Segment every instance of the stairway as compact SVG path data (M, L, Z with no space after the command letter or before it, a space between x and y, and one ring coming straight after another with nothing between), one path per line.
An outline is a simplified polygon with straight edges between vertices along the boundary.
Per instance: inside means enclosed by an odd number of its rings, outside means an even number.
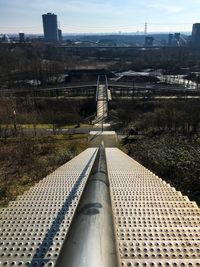
M110 184L111 199L116 232L117 245L120 261L120 266L179 266L200 266L200 210L195 202L191 202L187 197L178 192L172 187L147 169L129 157L117 148L106 148L107 165Z
M136 266L144 266L195 267L200 266L200 210L195 202L189 201L188 197L183 195L160 178L118 149L113 147L105 149L109 186L117 247L119 266L123 267ZM79 155L46 177L16 200L11 202L7 208L0 209L0 266L54 266L73 219L97 155L98 148L89 148Z

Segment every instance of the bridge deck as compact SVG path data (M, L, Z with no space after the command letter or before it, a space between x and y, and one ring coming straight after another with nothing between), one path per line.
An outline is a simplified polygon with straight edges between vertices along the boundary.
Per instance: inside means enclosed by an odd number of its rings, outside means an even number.
M98 77L97 86L96 98L97 104L97 112L95 120L95 124L102 122L107 118L108 114L108 97L109 92L108 91L108 87L107 78L105 75L105 80L103 84L100 84L100 76ZM110 99L111 97L111 95L109 95L109 97Z
M116 148L106 148L107 164L110 183L111 197L113 212L114 214L118 251L120 259L120 266L200 266L200 210L194 202L190 202L187 197L183 196L168 184L122 152Z

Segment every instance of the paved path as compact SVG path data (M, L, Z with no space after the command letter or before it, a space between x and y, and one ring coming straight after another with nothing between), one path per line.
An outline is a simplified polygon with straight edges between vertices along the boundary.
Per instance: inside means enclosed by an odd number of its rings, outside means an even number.
M105 132L99 131L91 131L89 137L89 146L92 147L99 147L102 143L103 141L104 147L116 147L118 144L118 138L116 132L112 131L103 131Z

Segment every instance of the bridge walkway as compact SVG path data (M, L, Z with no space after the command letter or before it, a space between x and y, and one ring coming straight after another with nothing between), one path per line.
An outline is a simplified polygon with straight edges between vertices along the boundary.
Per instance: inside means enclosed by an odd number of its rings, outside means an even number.
M108 86L107 77L105 76L98 76L97 85L96 97L97 107L96 117L94 121L95 124L101 123L105 122L104 121L108 116L108 102L110 97L111 99L110 91L109 93Z

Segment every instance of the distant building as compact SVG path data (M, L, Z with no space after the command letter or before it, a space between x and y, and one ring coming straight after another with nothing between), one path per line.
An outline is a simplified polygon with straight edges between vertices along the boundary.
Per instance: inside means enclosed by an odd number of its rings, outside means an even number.
M10 39L8 35L4 34L2 35L0 35L0 42L6 43L10 43Z
M179 33L175 33L174 36L175 46L180 46L180 42L181 34Z
M59 41L58 30L57 15L51 13L47 13L42 15L43 21L44 37L45 41L50 42L57 42Z
M191 41L193 46L199 46L200 48L200 23L197 23L193 24L192 36Z
M180 41L180 38L181 34L179 33L175 33L174 36L175 40Z
M181 33L176 33L172 34L169 34L168 40L168 44L169 46L178 47L184 44L185 40L184 42L182 35L181 37Z
M153 46L154 38L154 37L149 36L145 36L145 46Z
M19 41L21 42L25 42L25 34L23 33L19 33Z
M168 45L170 46L174 45L173 44L174 35L173 34L169 34L168 39Z
M62 34L62 30L60 29L58 29L58 36L59 42L62 42L63 40Z

